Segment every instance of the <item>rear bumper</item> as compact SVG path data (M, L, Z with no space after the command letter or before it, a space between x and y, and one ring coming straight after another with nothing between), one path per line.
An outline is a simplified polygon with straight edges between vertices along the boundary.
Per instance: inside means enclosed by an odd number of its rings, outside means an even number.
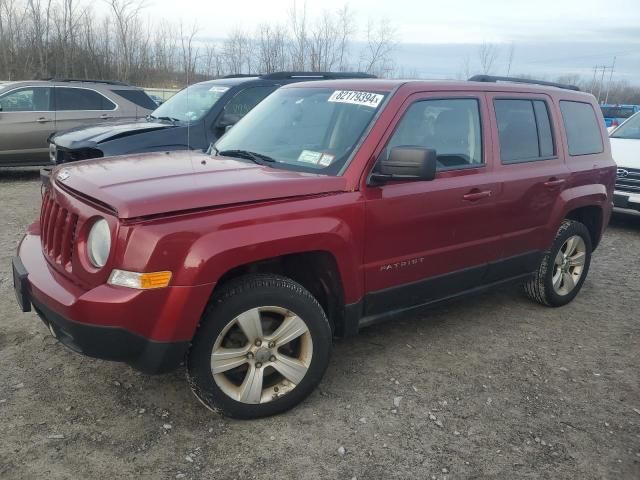
M61 343L75 351L96 358L124 362L139 370L150 373L166 372L176 367L182 362L211 291L212 285L188 287L175 286L161 289L145 291L102 285L85 291L57 272L49 265L42 252L39 235L28 234L23 240L13 261L15 290L18 301L24 311L29 311L32 307Z

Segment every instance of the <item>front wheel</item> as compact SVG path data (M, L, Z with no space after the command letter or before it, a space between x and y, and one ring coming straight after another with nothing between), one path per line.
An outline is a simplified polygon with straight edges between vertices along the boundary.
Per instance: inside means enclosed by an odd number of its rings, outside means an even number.
M321 380L329 361L332 337L329 323L322 307L306 289L292 280L277 275L249 275L233 281L216 293L205 313L187 358L187 374L194 393L205 406L236 418L257 418L276 414L290 409L309 395Z
M589 269L592 251L591 237L588 230L582 223L571 220L564 220L559 229L552 247L544 254L540 266L533 276L524 286L526 294L532 299L544 305L556 307L565 305L574 299L580 290L586 278Z

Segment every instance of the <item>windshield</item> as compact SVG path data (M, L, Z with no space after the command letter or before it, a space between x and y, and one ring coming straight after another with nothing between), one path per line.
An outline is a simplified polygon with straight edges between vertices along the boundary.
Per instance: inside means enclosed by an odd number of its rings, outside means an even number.
M202 119L230 87L208 83L203 83L190 86L182 90L169 99L155 110L151 115L153 118L167 118L172 120L193 122Z
M615 130L615 131L611 136L611 138L618 138L635 139L640 140L640 112L628 120L623 124Z
M257 106L215 144L215 151L222 155L267 160L272 167L337 175L349 158L383 102L386 93L341 90L322 88L287 88L278 90Z
M628 118L632 116L635 110L631 107L601 107L602 113L605 118Z

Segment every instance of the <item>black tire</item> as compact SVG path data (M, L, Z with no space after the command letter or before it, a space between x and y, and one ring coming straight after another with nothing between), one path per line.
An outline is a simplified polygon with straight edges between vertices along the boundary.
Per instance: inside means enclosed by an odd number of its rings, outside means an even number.
M589 232L585 225L579 222L567 219L562 222L555 239L550 249L544 253L540 266L532 277L524 286L525 292L529 298L545 306L556 307L565 305L572 301L579 292L588 274L592 251L592 244ZM581 276L571 291L563 295L556 292L553 286L553 280L554 262L557 254L569 238L576 235L582 238L585 245L585 261Z
M329 322L320 304L303 286L285 277L276 275L256 274L241 277L231 281L215 293L204 314L187 357L187 375L191 388L198 399L208 408L233 418L246 419L258 418L278 414L290 409L306 398L319 383L328 365L332 346L332 335ZM226 326L239 315L248 310L266 305L281 307L296 313L306 324L313 343L313 353L305 376L295 387L285 395L265 403L252 404L240 402L225 393L217 384L212 373L211 362L212 351L217 338Z

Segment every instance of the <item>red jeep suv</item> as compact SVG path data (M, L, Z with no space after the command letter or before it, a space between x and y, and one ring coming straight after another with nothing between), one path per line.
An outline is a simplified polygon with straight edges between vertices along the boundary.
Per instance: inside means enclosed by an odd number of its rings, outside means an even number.
M146 372L164 372L185 363L191 388L204 405L234 417L251 418L283 412L303 400L319 383L328 364L333 336L353 336L359 328L426 305L507 282L520 282L531 299L551 307L564 306L577 295L587 275L593 250L597 247L610 216L616 171L599 107L592 96L563 85L538 85L491 77L473 77L477 81L443 82L384 80L336 80L288 85L276 91L224 135L206 154L191 151L151 153L84 161L55 169L44 192L40 219L30 226L13 261L15 291L24 312L34 308L56 338L71 349L93 357L122 361Z

